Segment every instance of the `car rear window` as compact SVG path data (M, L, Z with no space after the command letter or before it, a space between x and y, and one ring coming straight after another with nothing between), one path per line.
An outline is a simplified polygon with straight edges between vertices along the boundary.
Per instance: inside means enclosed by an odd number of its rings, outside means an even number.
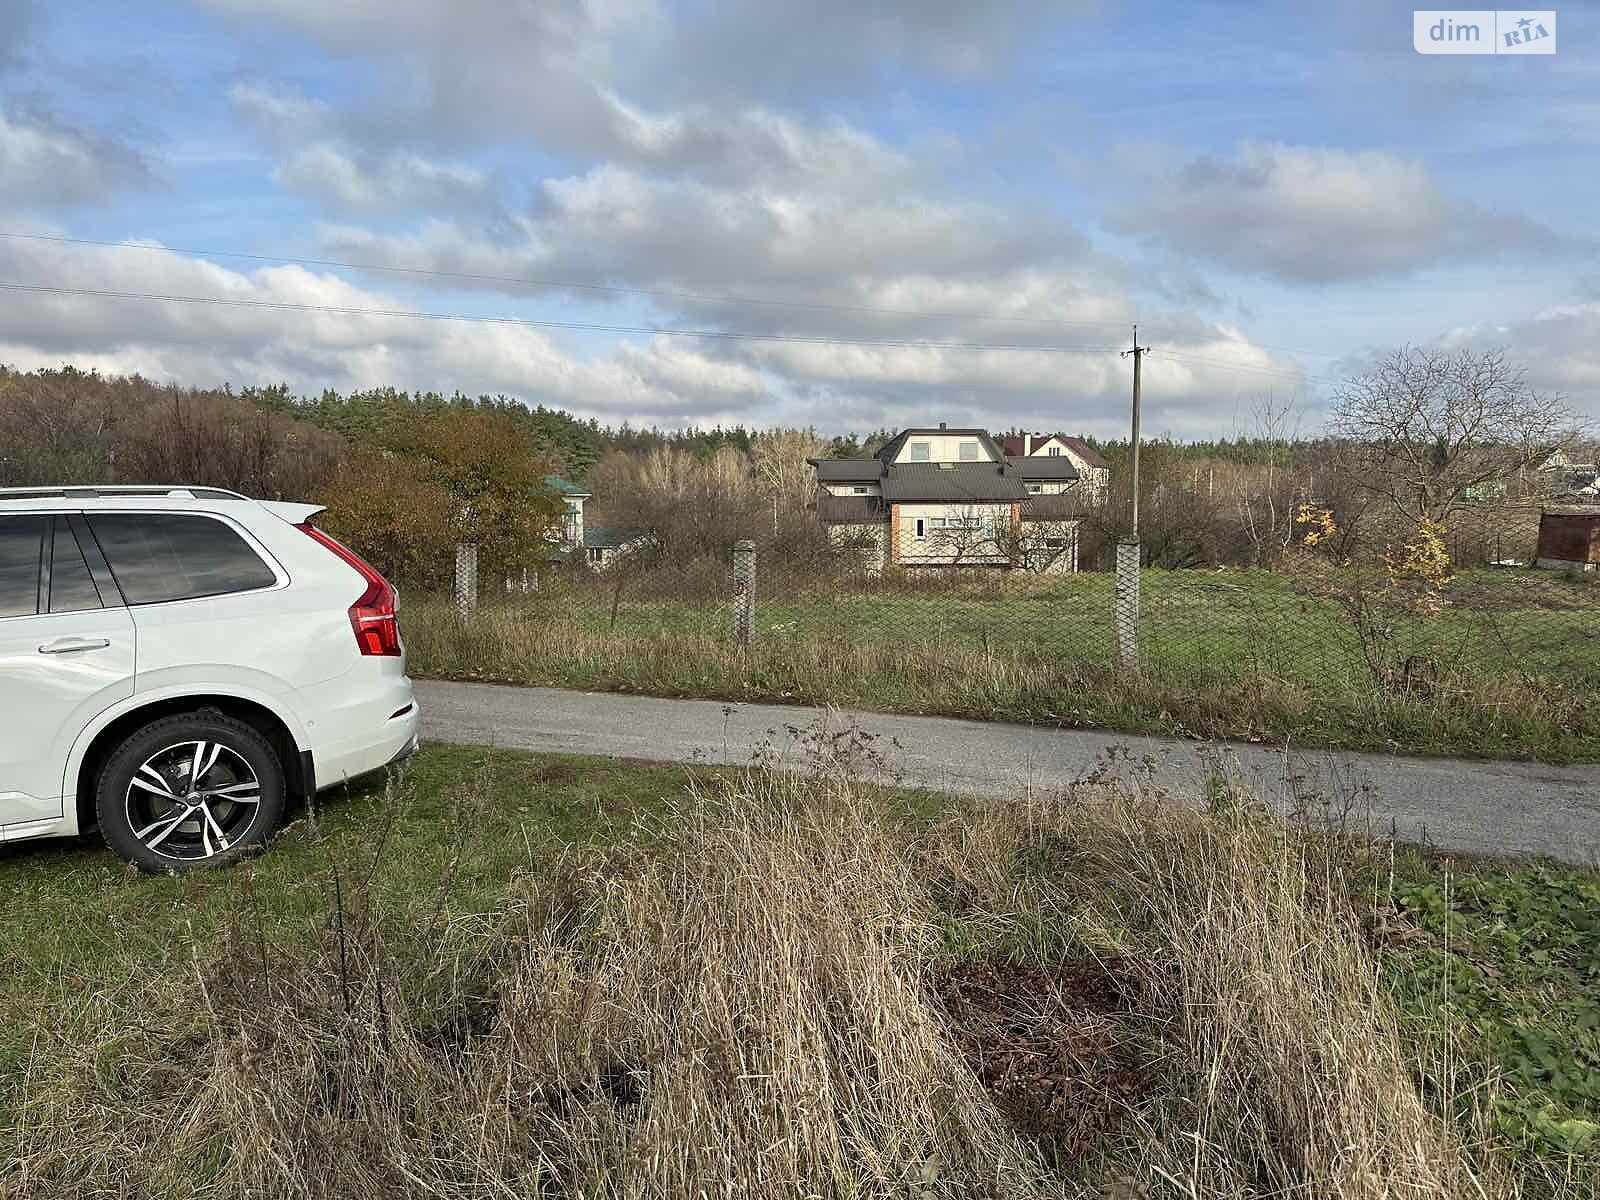
M220 595L272 586L277 576L238 533L223 522L209 517L185 514L96 513L86 518L128 604L135 605Z
M37 612L39 573L44 530L48 527L48 517L0 517L0 617L31 616Z

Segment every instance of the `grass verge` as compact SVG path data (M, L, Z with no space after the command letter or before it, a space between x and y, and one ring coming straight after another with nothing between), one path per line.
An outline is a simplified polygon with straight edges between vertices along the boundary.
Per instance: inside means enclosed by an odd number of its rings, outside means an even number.
M615 628L562 610L505 604L486 606L469 625L459 623L448 604L427 599L407 602L402 619L412 673L419 676L741 701L823 704L874 710L1189 737L1381 751L1559 762L1600 762L1600 710L1592 690L1536 674L1473 675L1428 693L1386 691L1283 673L1270 657L1242 650L1166 668L1157 662L1133 677L1100 662L1059 657L1049 642L1016 654L991 645L973 649L960 640L907 640L892 631L881 638L846 637L847 622L832 637L808 631L761 636L752 651L741 652L720 635L666 622L649 629L624 621Z
M22 1196L342 1196L1425 1197L1591 1195L1597 1182L1592 1098L1574 1083L1592 1050L1593 877L1526 865L1453 865L1286 827L1220 782L1201 813L1094 786L1012 805L949 802L852 784L838 762L816 779L429 747L402 780L355 791L301 817L265 857L238 869L171 879L137 877L91 846L8 846L0 943L0 1192ZM1520 1063L1533 1035L1546 1037L1569 1079ZM1457 960L1478 965L1477 1008L1456 1007ZM1525 952L1549 971L1536 977L1483 969Z

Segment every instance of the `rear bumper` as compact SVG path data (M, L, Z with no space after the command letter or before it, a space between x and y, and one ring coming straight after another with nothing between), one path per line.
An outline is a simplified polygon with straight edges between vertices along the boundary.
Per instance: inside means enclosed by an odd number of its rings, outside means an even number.
M317 791L335 787L357 777L379 770L414 753L418 745L418 712L414 701L410 711L403 716L389 718L380 731L313 752Z
M415 752L418 744L419 711L409 679L402 675L385 676L356 692L348 687L349 680L332 682L329 690L337 689L340 682L347 684L338 696L322 695L311 708L324 714L310 746L313 761L315 789L321 791L382 768Z

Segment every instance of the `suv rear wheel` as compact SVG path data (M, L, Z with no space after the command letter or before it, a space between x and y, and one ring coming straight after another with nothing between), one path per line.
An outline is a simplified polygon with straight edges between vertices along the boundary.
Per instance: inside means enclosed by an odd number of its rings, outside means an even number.
M120 855L146 872L173 872L236 859L263 846L282 815L285 793L284 768L271 744L251 726L212 710L160 718L129 736L112 752L101 772L96 791L97 814L104 839Z

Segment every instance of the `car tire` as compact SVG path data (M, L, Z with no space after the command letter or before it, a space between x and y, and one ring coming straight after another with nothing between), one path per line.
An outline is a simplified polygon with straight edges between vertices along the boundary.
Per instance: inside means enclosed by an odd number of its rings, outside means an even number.
M170 873L233 861L263 848L281 819L285 801L285 773L277 751L255 728L212 709L157 719L124 739L105 761L96 785L96 809L102 837L117 854L146 873Z

